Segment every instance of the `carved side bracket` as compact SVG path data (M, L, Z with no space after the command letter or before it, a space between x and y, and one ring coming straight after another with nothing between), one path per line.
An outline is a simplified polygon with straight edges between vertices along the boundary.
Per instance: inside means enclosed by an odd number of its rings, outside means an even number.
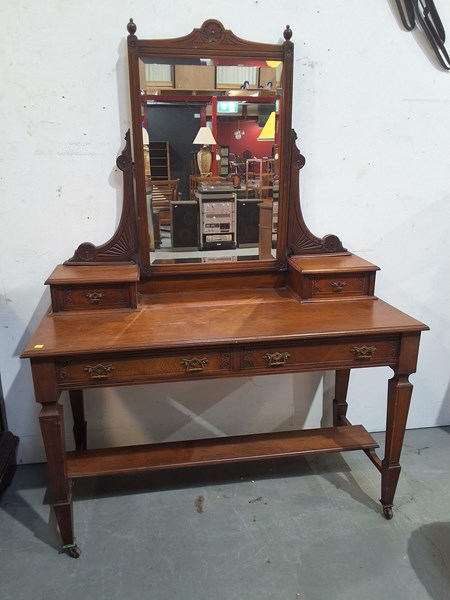
M346 252L341 241L336 235L330 234L323 237L322 239L312 234L306 225L301 210L299 184L300 171L306 163L305 159L298 149L296 143L297 135L293 129L291 141L292 148L290 198L289 203L288 234L287 243L289 252L294 255L305 254L337 253Z
M76 264L80 265L102 263L131 263L136 262L137 244L137 237L136 220L133 185L133 167L131 155L130 130L128 130L125 137L126 145L116 162L117 166L123 173L123 204L121 217L116 231L109 241L99 246L86 242L82 243L77 249L74 254L65 264Z

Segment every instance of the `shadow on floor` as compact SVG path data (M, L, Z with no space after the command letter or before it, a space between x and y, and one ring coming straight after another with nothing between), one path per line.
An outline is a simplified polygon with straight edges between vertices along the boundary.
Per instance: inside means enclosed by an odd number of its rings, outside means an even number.
M315 475L321 477L360 503L378 512L380 508L377 502L362 490L343 457L338 454L319 457L300 457L209 466L192 469L175 469L167 471L87 478L76 481L73 490L73 502L80 502L94 498L104 498L149 493L157 491L191 488L246 481L292 477L306 477ZM47 488L48 480L46 464L20 466L11 485L1 497L0 508L31 531L34 536L52 548L60 548L60 542L56 522L53 511L50 507L51 499ZM26 499L30 492L36 495L41 506L48 506L48 520L42 516L42 510L37 509Z
M54 549L60 549L60 541L55 518L53 510L48 506L48 519L46 519L34 508L35 502L27 500L27 496L31 490L33 496L41 490L44 497L42 504L47 504L45 497L46 496L45 489L47 482L47 474L46 465L34 465L30 466L17 467L15 475L9 486L2 493L0 499L0 509L6 513L29 530L35 537Z
M433 600L442 600L450 598L450 522L436 522L419 527L413 532L408 542L408 555L411 565L428 594Z

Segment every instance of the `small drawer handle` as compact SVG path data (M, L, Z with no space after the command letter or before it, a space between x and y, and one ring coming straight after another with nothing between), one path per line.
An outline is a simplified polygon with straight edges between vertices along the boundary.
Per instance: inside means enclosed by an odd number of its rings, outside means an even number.
M347 282L343 281L334 281L336 282L331 282L331 287L333 292L336 293L342 292L347 285Z
M91 292L93 293L88 293L86 294L86 298L90 300L92 303L97 304L105 297L105 294L101 292Z
M355 346L351 348L351 351L354 355L356 360L370 360L374 355L377 349L375 346L361 345L363 346Z
M199 372L203 371L204 366L206 366L209 362L206 357L200 358L195 357L191 359L185 358L181 360L179 364L185 369L185 372Z
M84 371L88 374L91 379L107 379L110 373L112 373L115 369L115 367L111 365L107 365L97 364L99 365L91 366L89 365L85 367Z
M286 352L283 353L277 352L273 353L266 353L263 357L267 367L280 367L286 365L287 361L290 357L290 353Z

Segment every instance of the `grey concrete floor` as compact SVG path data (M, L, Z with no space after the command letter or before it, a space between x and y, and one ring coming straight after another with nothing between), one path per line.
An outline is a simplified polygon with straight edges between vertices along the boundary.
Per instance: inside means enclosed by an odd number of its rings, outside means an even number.
M402 458L402 467L393 520L385 521L379 506L380 480L378 472L362 452L244 465L231 467L124 477L91 479L75 483L74 514L76 539L83 552L77 561L58 552L59 540L48 499L46 465L22 466L17 469L13 482L0 498L0 599L5 600L35 599L94 600L295 600L450 599L450 427L407 431ZM383 434L375 436L382 445Z

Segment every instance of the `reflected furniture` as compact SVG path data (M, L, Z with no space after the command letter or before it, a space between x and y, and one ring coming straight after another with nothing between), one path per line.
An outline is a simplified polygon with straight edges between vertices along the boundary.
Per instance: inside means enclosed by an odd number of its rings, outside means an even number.
M10 483L14 474L16 463L16 454L18 443L18 438L9 431L7 423L5 405L2 387L1 378L0 379L0 492L2 492Z
M381 503L384 516L390 520L400 469L400 458L412 389L409 377L416 370L420 336L427 326L375 297L375 278L377 267L347 251L335 234L317 237L305 225L299 199L299 174L306 161L296 146L296 136L291 127L293 66L292 30L285 28L283 44L260 44L239 38L217 21L211 19L185 37L165 40L139 40L136 35L136 26L131 19L127 29L133 135L133 150L127 133L125 147L117 162L125 180L123 213L114 237L100 247L86 242L46 280L51 289L52 309L43 319L21 355L31 361L36 401L42 405L40 423L48 463L51 497L64 549L73 558L81 554L74 537L72 485L79 478L165 469L184 468L362 449L381 474ZM276 64L280 73L280 111L277 134L279 189L276 248L271 253L273 207L264 200L260 221L268 232L267 251L255 260L232 256L219 256L213 260L170 260L151 263L142 134L142 89L140 76L143 66L168 62L173 66L178 58L181 65L214 59L214 64ZM82 391L106 387L177 381L181 382L329 370L336 372L332 427L300 431L287 431L122 447L90 449L87 438ZM394 374L388 382L384 458L376 454L377 443L362 425L352 425L347 418L347 394L351 369L375 368L389 366ZM66 449L60 393L69 391L74 420L75 450ZM150 531L156 524L145 525Z
M200 248L204 250L209 250L232 249L236 248L236 195L232 183L226 182L208 183L205 182L200 184L197 190L196 195L199 205L200 237Z
M149 153L149 161L150 177L153 181L162 180L171 180L170 157L169 144L165 141L149 141L148 147Z
M146 184L146 189L150 190L153 225L154 240L155 248L160 248L162 239L162 228L164 227L169 234L171 234L171 213L170 211L171 203L178 200L179 180L159 180L147 179Z

